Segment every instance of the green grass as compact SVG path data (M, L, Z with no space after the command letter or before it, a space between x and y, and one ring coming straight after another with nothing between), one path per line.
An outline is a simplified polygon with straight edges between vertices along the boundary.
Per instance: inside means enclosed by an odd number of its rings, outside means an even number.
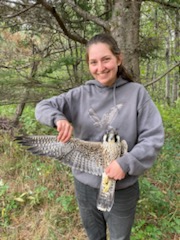
M0 219L0 240L46 240L86 240L85 233L80 220L78 209L74 195L73 178L70 169L57 162L44 157L33 156L15 142L10 134L0 131ZM136 218L132 233L131 240L178 240L180 237L179 200L178 196L179 184L179 168L178 164L180 159L179 138L180 129L179 125L180 107L173 108L158 106L163 117L166 135L165 144L152 169L140 177L140 182L141 196L138 204ZM23 132L34 133L37 131L43 133L49 133L54 130L41 126L35 122L31 108L27 108L25 113L21 120L21 129L13 131L15 135Z

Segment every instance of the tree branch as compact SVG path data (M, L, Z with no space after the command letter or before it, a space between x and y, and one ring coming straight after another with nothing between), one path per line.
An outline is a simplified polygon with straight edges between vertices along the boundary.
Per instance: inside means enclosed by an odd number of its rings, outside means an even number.
M28 11L32 8L33 8L37 5L39 4L37 3L34 4L26 8L19 12L12 15L10 15L6 17L3 18L8 19L16 17L22 14L23 13L27 12Z
M179 9L180 7L179 5L175 3L171 3L166 1L160 0L143 0L144 2L148 1L157 3L165 7L176 9Z
M64 1L68 4L72 7L73 7L73 10L80 15L86 20L92 21L93 22L102 27L106 30L108 31L110 28L109 23L103 20L102 20L99 18L91 14L90 14L86 11L85 11L76 4L73 2L75 1L69 0Z
M80 43L85 44L87 43L87 40L83 38L79 35L74 33L73 34L69 31L68 30L65 25L59 14L57 13L55 7L53 7L50 5L44 0L37 0L37 2L41 4L56 20L63 31L64 34L71 39Z
M177 63L169 69L163 74L156 79L144 85L146 87L151 85L158 81L165 76L175 68L178 66L180 66L180 62Z
M29 67L30 65L31 64L26 64L26 65L19 67L18 68L13 66L0 65L0 68L9 69L13 69L19 71L17 70L21 70Z

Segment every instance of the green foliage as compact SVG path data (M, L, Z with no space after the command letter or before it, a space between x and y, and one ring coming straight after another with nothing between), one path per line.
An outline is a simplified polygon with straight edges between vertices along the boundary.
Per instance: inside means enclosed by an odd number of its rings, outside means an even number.
M170 240L178 238L180 226L180 221L178 216L179 202L178 192L179 186L178 182L179 176L179 160L180 154L179 137L180 127L178 119L180 115L179 100L173 108L171 108L168 106L158 106L161 113L164 125L165 131L166 136L164 145L153 168L140 178L140 182L141 196L138 205L137 214L137 218L135 224L133 228L133 233L132 240L142 240L146 239L155 240Z
M57 132L56 130L43 125L37 122L36 118L35 120L34 105L27 105L25 108L25 109L22 116L21 116L20 120L23 125L23 132L25 132L27 134L38 134L36 133L41 132L41 134L57 134Z
M63 210L67 213L74 212L77 208L75 204L75 199L73 195L63 195L59 197L56 199L56 202L61 204L63 208Z
M175 102L173 107L167 106L162 105L158 106L161 114L163 116L163 120L166 131L167 134L171 134L172 137L177 135L173 133L180 133L180 98Z
M9 187L8 185L4 183L2 179L0 179L0 200L1 198L0 205L0 217L1 215L0 220L0 227L7 227L10 223L10 215L14 210L17 211L18 205L14 199L10 197L9 199L8 194Z
M12 106L6 106L8 107L2 106L0 106L0 116L4 118L4 117L11 118L12 118L13 115L15 111L16 106L14 105L10 105Z
M9 187L7 186L9 185L4 184L2 180L1 178L0 183L0 196L6 195L5 194L7 191Z

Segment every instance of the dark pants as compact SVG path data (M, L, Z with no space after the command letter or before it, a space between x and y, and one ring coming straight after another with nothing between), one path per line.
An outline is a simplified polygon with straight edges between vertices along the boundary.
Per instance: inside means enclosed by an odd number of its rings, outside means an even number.
M99 190L91 187L80 182L76 179L74 179L75 183L76 195L80 211L81 218L87 234L89 239L90 240L106 240L106 224L109 230L111 240L129 240L132 226L133 225L136 207L139 196L139 187L138 182L132 186L125 189L120 190L116 190L115 195L115 199L114 204L110 212L102 212L97 209L96 204L98 193Z

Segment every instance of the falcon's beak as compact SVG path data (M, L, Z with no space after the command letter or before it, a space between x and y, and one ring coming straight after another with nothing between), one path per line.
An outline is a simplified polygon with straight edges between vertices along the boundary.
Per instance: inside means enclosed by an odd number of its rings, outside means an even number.
M108 137L108 142L112 142L111 141L115 142L115 134L111 132Z

